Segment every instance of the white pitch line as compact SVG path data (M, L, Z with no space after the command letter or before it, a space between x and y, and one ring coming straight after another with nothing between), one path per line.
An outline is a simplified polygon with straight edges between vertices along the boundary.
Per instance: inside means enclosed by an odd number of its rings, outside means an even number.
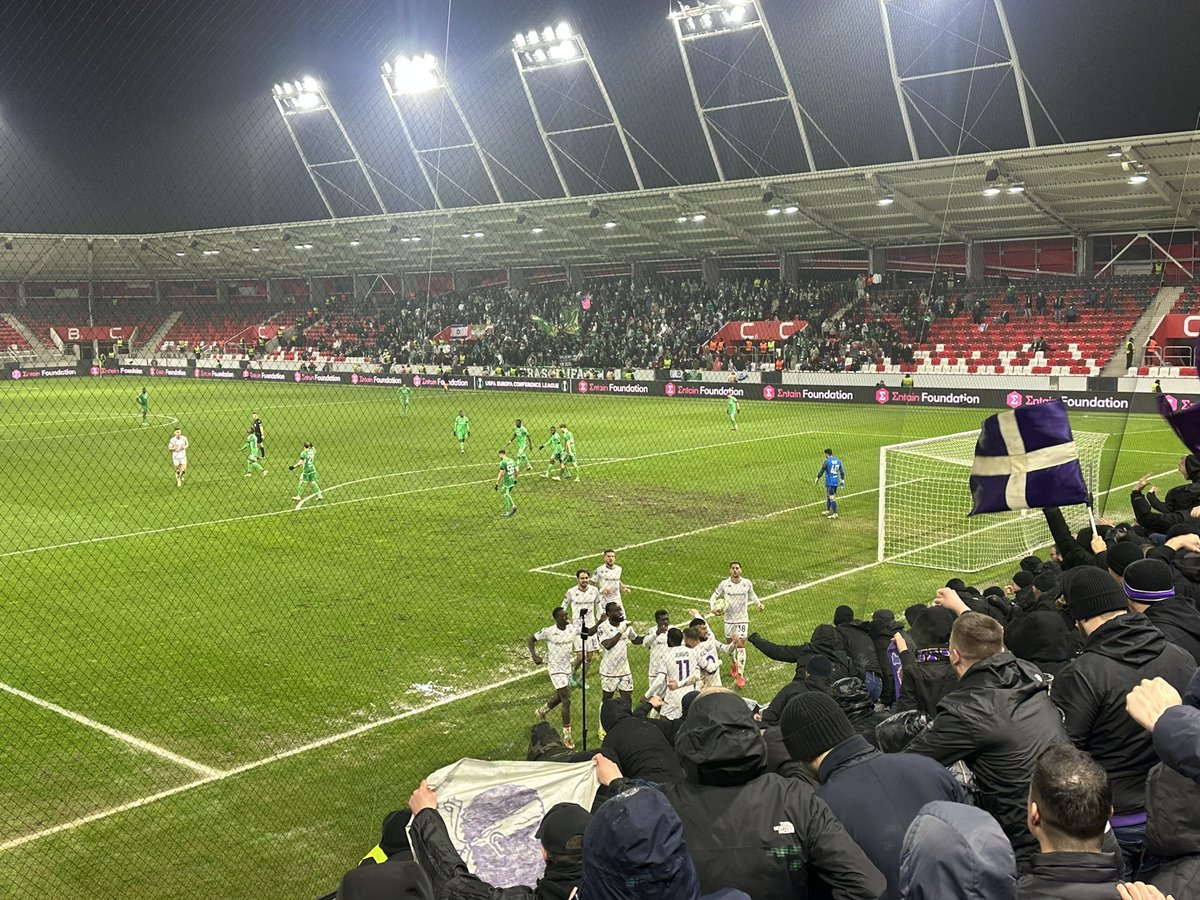
M93 822L109 818L120 813L140 808L204 785L222 781L230 778L312 750L321 748L376 729L485 692L523 680L539 673L540 668L529 672L514 675L492 683L442 698L432 703L364 724L343 732L325 737L273 755L223 771L209 770L205 777L144 797L62 823L0 843L0 853L56 834L73 830Z
M820 500L770 512L714 524L682 533L663 536L615 548L617 552L635 549L671 540L675 540L694 536L714 530L769 519L821 505L825 500ZM596 552L564 560L529 569L528 572L542 574L562 574L548 571L568 564L598 557ZM879 492L877 487L852 493L839 495L839 499L847 499Z
M147 752L208 777L221 775L221 771L177 754L155 744L109 726L83 715L41 698L8 684L0 682L0 690L27 701L39 707L55 713L82 725L100 732L140 750Z
M633 590L652 593L673 598L701 603L707 602L707 600L702 599L638 585L627 584L621 583ZM552 576L563 577L574 580L576 577L574 574L566 572L544 571L537 571L536 574L541 574Z
M12 437L0 439L0 444L33 442L38 441L64 440L76 437L91 437L115 434L132 433L139 433L143 430L139 427L132 427L89 432L66 432L59 434ZM178 424L179 419L175 417L150 413L150 417L167 420L163 422L159 422L147 426L148 430L154 430L172 426ZM127 418L122 417L99 417L93 421L111 418ZM136 414L131 414L128 418L136 419Z

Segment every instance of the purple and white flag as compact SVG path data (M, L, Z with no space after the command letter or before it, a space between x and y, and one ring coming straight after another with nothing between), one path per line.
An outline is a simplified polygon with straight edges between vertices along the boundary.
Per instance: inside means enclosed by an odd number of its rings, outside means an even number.
M976 446L975 457L969 482L973 500L972 515L1027 509L1075 505L1089 502L1089 492L1083 475L1066 408L1059 400L1003 412L984 420Z

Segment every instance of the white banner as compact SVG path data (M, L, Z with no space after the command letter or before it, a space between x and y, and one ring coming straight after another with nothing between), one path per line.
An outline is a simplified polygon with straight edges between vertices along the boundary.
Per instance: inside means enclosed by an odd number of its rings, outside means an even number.
M464 759L431 773L427 780L438 795L438 810L447 826L451 838L470 871L488 883L501 887L535 884L545 871L538 839L534 836L546 811L560 802L574 802L590 810L598 786L593 763L489 761Z

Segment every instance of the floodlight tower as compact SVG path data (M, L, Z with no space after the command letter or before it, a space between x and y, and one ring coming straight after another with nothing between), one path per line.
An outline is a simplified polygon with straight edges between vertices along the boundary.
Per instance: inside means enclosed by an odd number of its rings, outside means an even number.
M548 26L539 31L532 30L525 34L517 33L512 42L512 54L538 130L565 195L571 197L572 193L562 167L562 160L569 162L589 176L595 183L599 181L559 140L567 135L613 129L624 151L625 157L638 189L644 189L642 178L632 154L627 136L583 37L564 22L555 27ZM580 65L586 66L606 108L607 119L595 124L555 129L546 127L530 84L531 76L558 70L570 70Z
M303 164L327 209L331 218L336 220L338 217L328 191L333 190L347 198L357 209L354 214L388 213L386 208L367 167L318 80L309 75L295 82L285 82L275 85L272 92L274 101ZM313 161L303 145L294 122L299 119L318 121L327 118L336 128L329 133L333 136L334 159ZM377 208L350 193L324 172L356 167L368 186ZM342 146L337 146L339 135Z
M739 138L735 141L713 117L715 113L779 103L785 116L790 113L800 138L809 170L815 170L816 166L802 111L773 34L758 0L703 0L694 6L683 3L669 14L683 63L693 101L719 180L726 181L726 173L714 137L718 137L736 154L745 158L737 145L749 146ZM749 38L746 48L731 61L722 60L731 72L741 72L739 64L750 42L761 37L767 45L776 70L777 82L771 83L749 72L746 81L757 83L758 95L728 103L710 104L712 96L704 100L698 88L692 62L693 52L718 60L722 39L731 35L743 35Z
M381 77L405 136L438 207L446 208L438 186L443 177L469 197L469 192L446 173L441 164L443 154L472 149L479 161L495 196L495 201L503 204L504 200L487 157L435 57L430 54L420 56L400 56L382 66ZM405 102L422 95L430 95L436 91L442 91L452 107L467 141L449 144L445 143L444 130L439 127L434 146L418 146L404 108L412 104Z
M956 4L947 4L934 22L927 0L878 0L891 77L911 154L914 161L921 158L911 114L915 113L949 156L954 153L941 138L922 106L945 118L944 114L918 93L915 87L922 82L944 85L947 80L966 77L973 79L981 72L997 69L1005 80L1011 74L1028 147L1038 146L1027 95L1031 93L1052 127L1059 131L1021 66L1002 0L957 0ZM938 60L939 54L926 52L936 43L946 50L957 48L963 54L960 65L929 65L928 60ZM987 109L987 103L968 127L964 111L964 126L968 133ZM906 29L923 28L921 35L906 33ZM967 21L977 11L979 22ZM991 96L1003 85L1002 81Z

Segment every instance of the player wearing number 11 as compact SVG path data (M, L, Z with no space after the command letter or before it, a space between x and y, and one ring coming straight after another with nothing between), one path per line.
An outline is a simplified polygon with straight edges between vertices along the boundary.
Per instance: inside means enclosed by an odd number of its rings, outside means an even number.
M838 505L836 497L838 487L845 483L844 466L841 460L832 454L832 450L827 447L824 451L825 457L816 479L818 483L824 477L827 496L824 515L832 519L838 519Z

